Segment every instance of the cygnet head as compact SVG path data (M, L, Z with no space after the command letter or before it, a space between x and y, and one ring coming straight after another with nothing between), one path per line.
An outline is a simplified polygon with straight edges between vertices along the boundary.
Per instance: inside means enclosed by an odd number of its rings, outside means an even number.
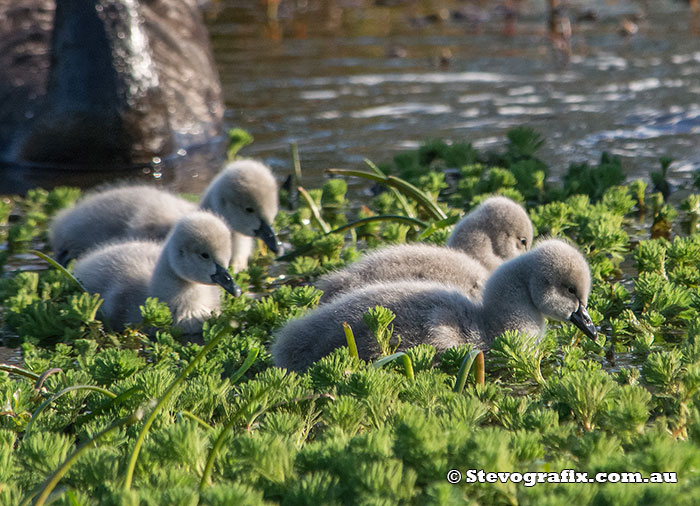
M448 242L449 247L461 249L474 256L484 263L487 268L494 269L502 262L520 255L529 250L532 245L533 237L533 229L532 224L526 211L523 207L507 197L495 196L486 199L470 213L458 224ZM479 254L477 250L485 245L474 244L483 239L484 235L490 240L492 253L496 258L491 260ZM499 260L496 264L490 264L494 260Z
M229 229L223 221L216 216L208 212L200 211L191 214L179 220L173 228L165 242L165 248L169 265L180 278L193 282L210 285L218 284L234 296L239 296L241 291L225 267L229 264L232 254L231 237Z
M597 336L597 331L586 309L587 302L591 287L591 277L588 263L581 253L573 246L562 240L550 239L539 242L533 250L527 255L530 271L528 284L530 295L536 307L547 317L561 321L571 321L589 337L594 340Z
M492 240L494 251L497 255L505 259L517 256L525 252L532 246L533 238L533 229L531 221L524 208L510 199L498 196L486 199L481 205L481 212L488 216L490 225L488 229Z
M276 254L280 251L276 235L271 226L278 211L278 188L276 180L268 167L258 161L247 159L234 161L225 166L209 186L202 199L202 208L211 210L225 219L231 229L248 236L261 238L270 249Z

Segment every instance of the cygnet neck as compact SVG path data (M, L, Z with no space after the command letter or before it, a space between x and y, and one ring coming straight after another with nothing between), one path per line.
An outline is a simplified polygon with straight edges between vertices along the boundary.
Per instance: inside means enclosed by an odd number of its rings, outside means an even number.
M532 267L527 254L506 262L496 270L488 281L483 291L482 304L482 311L483 323L487 330L489 335L495 337L508 330L517 330L526 334L540 336L545 328L545 318L534 302L531 295L529 283L532 273Z
M166 242L162 252L156 264L149 286L148 292L149 296L157 297L161 301L166 302L170 305L174 294L181 294L194 283L179 276L171 264L168 252L169 242Z
M501 265L503 261L494 251L491 237L485 231L476 229L470 231L466 234L462 243L469 245L470 251L467 252L488 270L493 271Z

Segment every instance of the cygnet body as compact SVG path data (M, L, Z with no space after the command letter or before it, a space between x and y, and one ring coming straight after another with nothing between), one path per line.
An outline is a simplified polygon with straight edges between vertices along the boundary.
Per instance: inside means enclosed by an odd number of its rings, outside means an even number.
M131 185L113 188L88 196L79 202L75 207L61 211L53 220L49 232L50 244L58 261L64 264L99 244L120 239L142 239L163 240L176 222L181 218L197 210L197 206L169 192L145 185ZM231 229L233 246L232 265L236 271L247 267L248 258L253 249L255 236L260 237L274 252L278 252L278 242L271 225L278 210L278 187L273 175L265 165L253 160L239 160L229 163L210 184L204 194L200 205L200 209L209 210L222 217Z
M346 268L319 278L314 285L324 292L321 301L325 303L347 292L374 283L407 280L439 282L456 287L471 299L478 299L490 273L479 262L462 252L448 248L425 244L408 244L383 248L370 252Z
M530 248L533 238L532 224L524 208L508 198L499 196L488 198L460 221L450 238L449 248L425 245L405 245L391 246L373 251L348 267L319 278L315 285L324 292L321 302L325 303L347 292L373 283L406 280L435 281L456 287L471 299L478 299L490 273L503 262L523 253Z
M100 294L104 300L102 310L113 328L122 329L126 323L138 323L141 319L139 306L144 304L147 297L156 297L170 306L175 326L181 327L185 333L195 333L201 331L202 322L220 307L220 293L217 284L236 296L240 294L240 288L236 286L224 266L228 265L231 255L231 244L229 230L224 222L210 212L196 211L177 222L163 244L151 241L139 240L108 244L92 250L76 262L74 270L75 275L89 292Z
M529 249L532 244L533 236L533 227L528 215L523 207L510 199L502 196L496 196L485 199L482 203L460 220L447 242L447 246L465 252L480 262L487 270L492 271L504 262L521 254Z
M346 343L342 322L347 322L353 330L360 357L366 360L375 359L379 353L378 344L363 320L363 313L379 304L395 312L394 333L401 336L401 350L423 343L431 344L440 351L468 342L485 351L497 336L509 329L540 337L546 329L545 317L560 321L569 320L591 337L595 337L596 331L585 309L590 288L590 272L586 260L575 248L560 240L548 240L542 242L530 252L504 263L489 279L484 289L482 302L473 302L456 289L437 283L398 282L376 284L347 294L288 324L278 332L271 350L275 364L289 370L301 371L330 352Z

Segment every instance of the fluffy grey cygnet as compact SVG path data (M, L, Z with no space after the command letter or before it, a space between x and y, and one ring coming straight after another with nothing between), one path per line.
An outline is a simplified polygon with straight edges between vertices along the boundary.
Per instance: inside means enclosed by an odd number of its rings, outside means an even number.
M479 262L462 252L448 248L424 244L408 244L383 248L369 252L358 261L343 269L319 278L314 285L324 292L320 302L324 303L352 290L374 283L407 280L440 282L457 288L472 299L478 299L490 273Z
M495 196L486 199L459 222L447 242L447 246L455 249L462 250L477 260L487 269L491 272L504 262L521 254L528 250L532 244L533 238L533 227L528 215L523 207L507 197Z
M376 358L379 352L377 344L363 320L363 313L379 304L395 312L394 333L401 336L401 350L422 343L434 345L439 351L468 342L485 351L497 336L509 329L540 337L546 329L545 317L560 321L569 320L591 338L595 338L597 332L585 308L591 284L589 267L585 259L577 249L561 240L544 240L528 253L508 261L495 271L484 288L482 302L474 302L455 289L438 283L398 282L377 284L352 292L316 309L304 317L290 322L277 333L271 351L275 364L289 370L302 371L333 350L346 344L342 322L347 322L353 330L360 357L366 360Z
M470 298L478 299L491 271L507 260L525 252L530 248L533 238L533 226L524 208L508 198L498 196L487 199L464 217L457 225L448 243L449 248L424 245L405 245L391 246L373 251L343 270L336 271L319 278L315 284L324 293L320 302L325 303L347 292L373 283L406 280L434 281L457 287Z
M57 260L64 265L93 247L106 242L124 238L163 240L173 226L180 218L197 210L196 205L166 191L144 185L134 185L112 188L86 197L74 207L61 211L52 221L49 231L50 244ZM278 209L278 189L276 181L270 170L262 163L252 160L238 160L228 164L209 185L202 198L200 207L221 216L226 222L231 230L233 245L232 265L236 271L246 268L248 258L254 246L254 237L260 237L276 254L279 250L277 238L271 226Z
M235 296L240 295L240 289L233 281L225 267L229 262L231 255L231 243L228 228L222 220L208 212L196 211L176 222L164 244L140 240L108 244L92 250L76 262L74 270L75 275L89 292L100 294L104 300L102 310L113 328L122 329L126 323L138 323L141 319L139 306L144 304L147 297L156 297L169 305L173 316L174 324L182 328L185 333L196 333L201 331L202 322L220 307L220 296L219 285Z

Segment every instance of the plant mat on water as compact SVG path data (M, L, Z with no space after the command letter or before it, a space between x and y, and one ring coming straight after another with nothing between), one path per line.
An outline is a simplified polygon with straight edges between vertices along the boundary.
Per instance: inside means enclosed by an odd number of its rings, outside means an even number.
M696 504L700 498L700 240L696 234L699 196L688 194L678 200L651 192L643 180L625 184L618 159L604 154L597 163L572 165L560 184L551 183L548 167L536 156L543 138L524 127L510 132L505 151L480 152L468 144L430 141L383 164L346 169L342 177L372 178L377 195L358 209L348 201L346 180L332 178L324 186L281 195L292 210L280 212L274 224L289 247L288 262L278 265L264 247L252 259L249 269L234 276L247 295L224 299L222 312L205 323L202 343L182 342L166 305L151 299L142 307L144 322L119 334L104 328L98 312L101 299L84 293L58 269L10 272L0 280L3 325L14 335L11 344L22 346L24 365L0 367L0 504L120 505L125 504L539 504ZM359 359L351 329L347 329L348 346L336 350L300 375L272 368L268 349L274 330L315 307L322 293L306 283L357 258L361 249L410 241L444 244L459 216L493 193L509 196L526 205L538 235L566 237L578 245L590 262L594 282L587 309L602 332L597 342L586 340L571 324L553 325L539 342L510 331L497 339L486 356L467 344L438 353L428 344L401 351L388 309L374 308L365 316L384 352L371 364ZM78 198L79 190L58 187L0 201L0 239L6 243L0 261L13 265L19 253L45 245L49 217ZM445 478L449 469L526 472L571 469L590 472L677 472L678 484L539 484L533 488L511 483L450 485ZM303 185L298 154L293 189ZM618 358L613 367L604 356L611 347ZM250 140L238 132L234 152Z

